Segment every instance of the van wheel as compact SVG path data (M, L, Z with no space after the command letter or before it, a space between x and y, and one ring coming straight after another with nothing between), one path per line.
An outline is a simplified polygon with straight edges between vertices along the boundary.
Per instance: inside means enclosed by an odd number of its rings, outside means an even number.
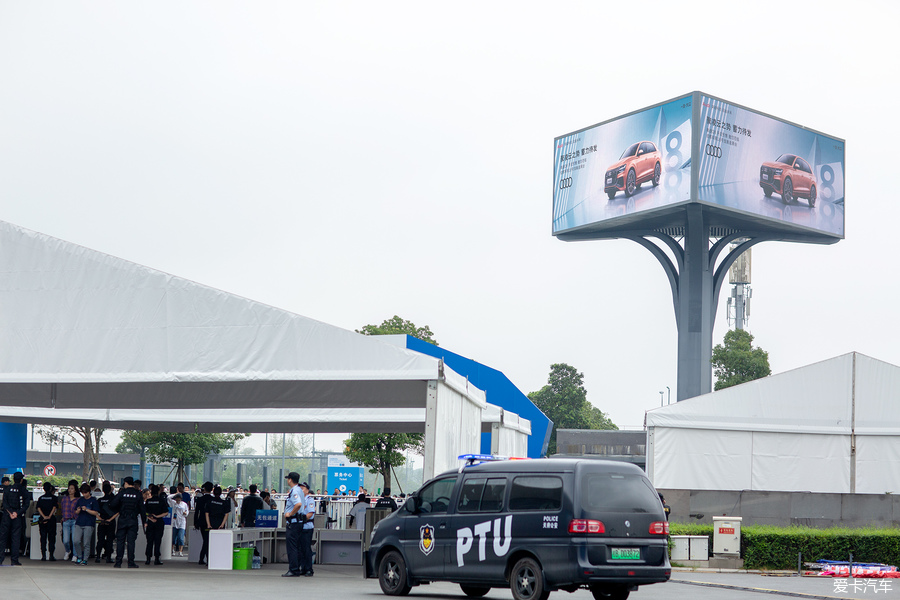
M386 554L382 559L379 565L378 576L380 586L384 594L396 596L403 596L408 594L412 590L408 580L405 562L402 556L399 552L393 551Z
M511 572L510 579L510 586L514 600L547 600L550 592L545 589L541 567L533 558L523 558L516 563Z
M619 586L595 586L590 587L593 596L595 600L626 600L630 593L629 589Z
M460 584L460 588L465 595L471 598L479 598L484 596L490 591L491 587Z

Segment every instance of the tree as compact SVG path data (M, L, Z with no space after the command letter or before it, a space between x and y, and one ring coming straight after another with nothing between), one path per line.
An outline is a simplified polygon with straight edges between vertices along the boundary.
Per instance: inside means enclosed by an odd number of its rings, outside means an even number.
M541 390L529 393L528 397L554 424L548 447L548 455L556 454L557 450L556 437L558 429L619 429L607 416L588 402L583 382L584 376L573 367L564 363L552 364L547 384Z
M409 433L374 433L370 434L352 433L349 439L345 441L345 456L352 461L362 464L370 468L370 472L382 475L385 489L391 487L391 468L403 465L406 460L404 451L411 449L420 454L424 452L424 435ZM437 346L439 345L428 326L418 327L411 322L396 315L390 319L383 321L381 325L366 325L356 332L366 335L379 335L406 334Z
M82 477L84 481L101 478L102 474L100 470L100 450L105 443L101 438L107 429L75 426L52 426L44 425L34 427L38 434L45 443L59 445L66 442L76 447L83 454L83 466Z
M185 482L185 466L204 462L209 454L214 454L231 447L239 440L245 438L247 434L201 433L151 432L126 430L122 434L122 441L116 448L117 452L147 448L146 457L153 463L174 463L176 467L176 481Z
M421 449L423 435L408 433L355 433L345 442L345 450L344 455L350 460L370 468L370 472L382 475L385 488L391 488L391 467L401 467L406 461L405 451Z
M719 390L750 381L769 376L771 372L767 352L758 347L752 347L753 336L745 330L735 329L727 332L724 337L724 343L717 345L713 348L711 361L716 379L714 389Z
M406 334L437 346L440 344L433 338L433 333L427 325L420 328L410 321L402 319L396 315L390 319L383 321L381 325L367 325L355 332L367 335L379 335Z

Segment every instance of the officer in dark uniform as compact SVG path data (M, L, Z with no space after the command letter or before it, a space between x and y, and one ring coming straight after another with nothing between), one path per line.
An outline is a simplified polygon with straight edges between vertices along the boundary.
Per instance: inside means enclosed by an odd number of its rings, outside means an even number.
M199 557L199 565L207 565L206 559L208 555L209 543L209 529L206 519L208 501L212 498L213 484L207 480L201 487L203 494L195 500L194 521L194 528L200 531L202 539L202 545Z
M112 563L113 543L115 539L116 531L116 520L119 514L112 507L112 502L115 497L112 493L112 488L109 481L104 481L102 488L103 492L103 496L98 499L99 507L99 517L97 529L97 544L95 554L95 562L100 562L102 554L105 554L107 564Z
M155 556L155 565L163 565L160 559L161 555L161 546L165 525L164 519L168 514L168 503L165 496L159 497L159 487L155 484L150 484L150 497L144 503L144 510L146 514L144 525L146 536L146 565L151 564L151 556Z
M5 548L9 539L11 565L20 566L19 554L25 510L29 507L31 498L26 486L22 483L24 476L20 471L13 474L13 484L5 488L3 495L2 514L0 518L0 548ZM4 556L0 553L0 564L3 564Z
M389 509L393 512L397 510L398 508L397 504L391 496L391 490L389 487L385 487L383 491L383 495L376 503L373 508L380 509Z
M56 561L54 554L56 545L57 520L56 515L59 510L57 497L53 492L55 487L49 482L43 483L44 495L38 498L36 507L39 515L39 519L38 523L40 535L41 561L47 560L47 551L49 547L49 561Z
M134 482L133 477L125 477L122 488L110 503L113 509L119 513L116 536L117 548L115 567L120 568L125 554L127 541L128 568L138 568L134 558L136 536L138 532L138 518L144 519L144 514L141 490L133 486Z

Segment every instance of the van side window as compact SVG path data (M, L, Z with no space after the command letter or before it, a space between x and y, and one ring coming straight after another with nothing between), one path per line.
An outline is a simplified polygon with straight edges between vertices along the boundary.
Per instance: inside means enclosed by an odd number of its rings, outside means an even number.
M453 492L457 477L452 477L436 481L423 488L418 495L421 501L419 509L421 514L446 513L449 507L450 502L450 498Z
M461 490L457 511L461 513L490 512L497 512L501 510L506 488L506 478L471 477L466 479L463 483Z
M639 475L607 473L591 473L583 480L581 504L585 510L602 512L607 511L633 513L652 513L659 510L660 503L658 495L647 479Z
M513 478L510 495L509 505L510 511L541 510L545 511L552 510L560 510L562 503L562 494L563 488L561 478L553 476L521 476Z

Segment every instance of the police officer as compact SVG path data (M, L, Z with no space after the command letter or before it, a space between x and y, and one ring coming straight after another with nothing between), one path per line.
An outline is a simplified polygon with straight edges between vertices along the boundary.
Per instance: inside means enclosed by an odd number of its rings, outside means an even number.
M311 549L314 524L314 520L316 509L316 500L310 493L309 485L305 482L299 485L304 495L303 508L300 515L302 526L299 542L299 551L300 573L305 576L310 577L314 575L312 563L312 549Z
M206 519L206 515L209 501L212 497L213 485L210 481L205 481L201 488L203 495L196 499L195 503L194 520L194 528L200 531L202 539L202 545L199 556L199 565L206 565L209 546L209 528Z
M23 475L20 471L13 474L13 484L5 488L3 493L2 514L0 518L0 550L5 548L9 539L11 565L18 566L22 564L18 561L24 518L24 513L30 504L29 492L23 482ZM0 564L3 564L4 556L0 553Z
M112 501L110 506L119 513L116 533L117 547L116 560L114 566L120 569L125 554L127 541L127 559L129 568L138 568L135 559L135 542L139 527L138 518L145 521L141 490L135 487L133 477L124 477L122 488Z
M56 533L58 506L58 499L54 493L54 486L49 482L43 483L44 494L38 498L36 506L39 516L38 522L40 535L41 561L46 561L48 548L49 550L49 561L55 561Z
M383 491L382 497L378 500L374 506L374 508L379 509L389 509L394 513L398 508L397 504L391 496L391 490L389 487L385 487Z
M146 565L151 564L151 556L155 556L155 565L162 565L161 558L161 546L165 525L164 519L168 514L168 503L165 496L160 497L158 484L150 484L150 497L144 501L144 509L146 516L144 527L146 538Z
M299 485L300 477L297 472L290 472L286 477L290 486L290 491L285 504L284 516L286 531L286 548L289 561L289 569L281 577L294 577L301 576L300 557L299 551L302 526L299 513L304 508L304 496Z
M99 507L99 519L97 529L97 544L95 554L95 562L99 563L101 559L101 554L105 554L107 564L112 562L113 544L116 534L116 521L119 514L112 508L112 502L115 497L112 493L112 488L109 481L104 481L102 486L103 496L98 499Z

